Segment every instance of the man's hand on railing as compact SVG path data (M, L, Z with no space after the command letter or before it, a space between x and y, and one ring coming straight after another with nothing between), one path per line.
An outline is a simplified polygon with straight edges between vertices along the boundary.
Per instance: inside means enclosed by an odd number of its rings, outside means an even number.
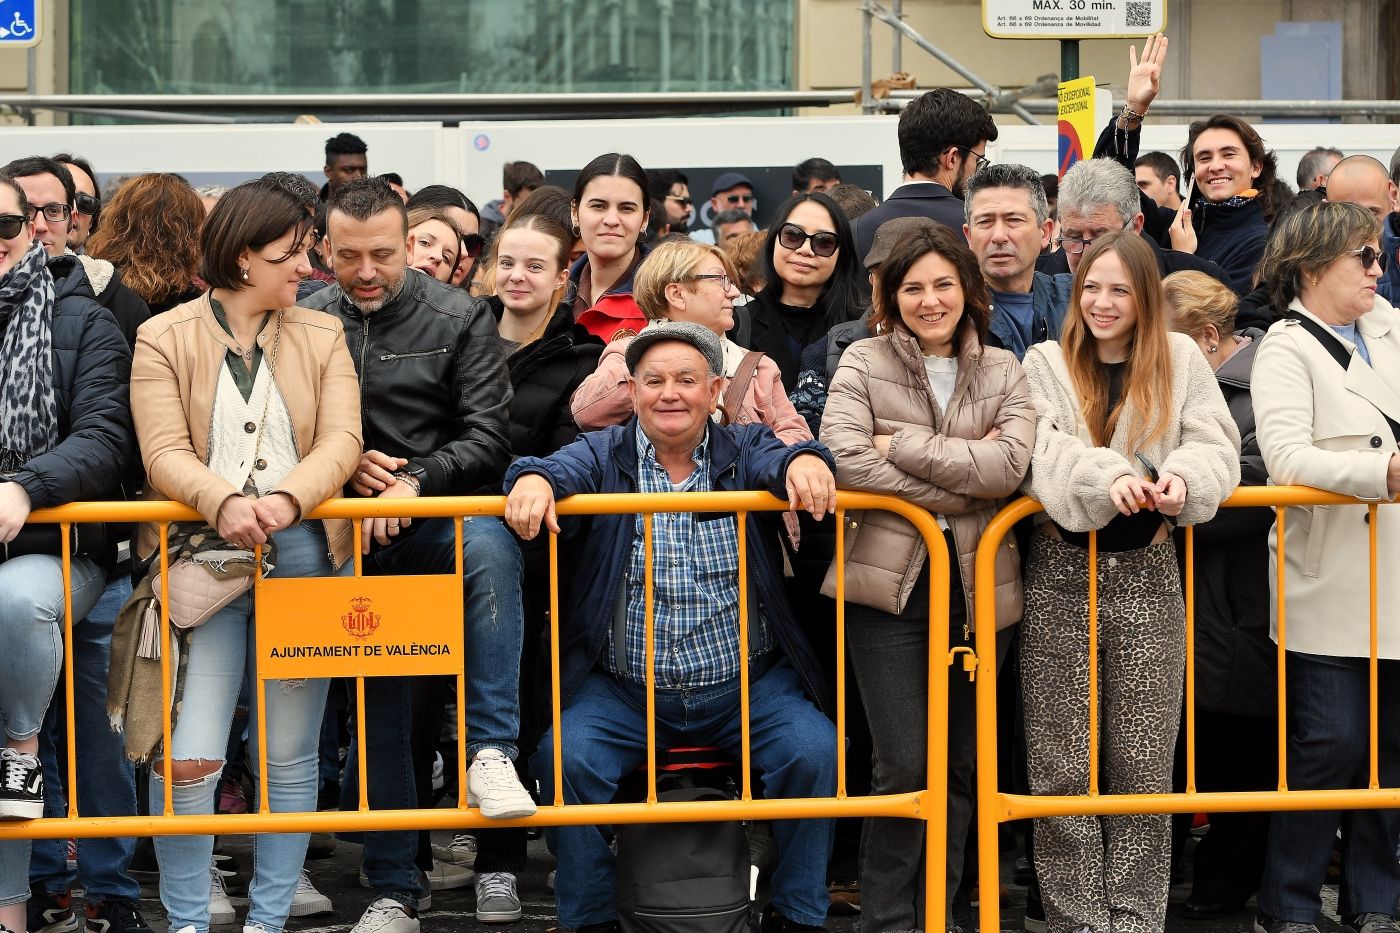
M559 533L560 529L558 524L553 487L548 480L538 474L524 474L518 478L507 499L504 515L506 523L524 540L532 540L538 535L542 520L551 532Z
M351 477L351 487L358 495L372 497L395 485L398 481L393 473L407 465L408 459L393 457L376 450L367 450L362 455L360 461Z
M7 544L14 540L27 521L31 508L31 501L26 490L18 482L8 481L0 484L0 543Z
M368 554L372 540L383 546L390 544L392 538L397 536L403 528L409 527L412 523L412 518L377 517L362 519L362 552ZM400 481L391 477L392 485L380 492L377 498L381 500L400 498L416 498L420 492L412 481Z
M225 499L216 517L216 530L222 539L241 548L252 549L267 542L267 535L262 528L252 500L238 493Z
M836 489L834 476L824 460L819 455L803 453L797 456L788 464L786 475L786 485L789 503L789 510L795 513L800 507L809 511L816 520L821 520L830 509L834 508Z

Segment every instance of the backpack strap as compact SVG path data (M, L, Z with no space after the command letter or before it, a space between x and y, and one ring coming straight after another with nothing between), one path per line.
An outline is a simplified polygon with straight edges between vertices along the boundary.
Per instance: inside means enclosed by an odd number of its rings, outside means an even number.
M1284 315L1285 319L1297 322L1313 337L1344 371L1350 368L1351 354L1338 335L1314 320L1295 311L1289 311ZM1396 441L1400 444L1400 424L1385 413L1381 412L1388 424Z
M734 423L741 405L756 374L756 371L763 356L763 352L750 350L746 352L722 397L721 404L724 425L729 425Z

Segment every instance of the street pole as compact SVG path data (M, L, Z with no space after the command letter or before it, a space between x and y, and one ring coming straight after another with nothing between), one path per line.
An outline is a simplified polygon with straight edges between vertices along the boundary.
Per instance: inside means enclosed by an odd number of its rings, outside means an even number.
M1073 80L1080 76L1080 69L1079 40L1075 39L1061 40L1061 57L1060 80L1062 82Z

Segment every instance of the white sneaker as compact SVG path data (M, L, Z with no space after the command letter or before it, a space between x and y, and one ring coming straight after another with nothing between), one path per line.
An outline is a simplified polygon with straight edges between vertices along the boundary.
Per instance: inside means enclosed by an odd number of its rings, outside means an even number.
M235 910L229 899L224 886L223 876L215 864L211 862L210 873L209 925L222 925L231 924L236 920Z
M430 910L432 905L432 888L428 875L420 872L420 885L423 892L418 899L418 909L420 913ZM358 871L358 882L360 887L368 889L372 887L363 866Z
M312 916L334 913L334 908L330 898L318 891L311 882L307 871L302 869L289 911L289 916L295 917Z
M445 785L445 767L443 758L440 752L435 752L435 756L432 768L431 787L433 791L441 791Z
M476 755L468 771L468 805L479 807L483 816L494 819L507 819L531 816L536 813L537 806L520 782L510 759L497 748L485 748Z
M473 866L476 857L477 845L475 836L465 833L456 833L450 845L446 846L434 845L431 850L435 860L463 866Z
M516 888L516 879L513 873L505 872L484 872L477 876L475 887L476 897L475 919L483 923L508 923L520 920L523 914L521 903Z
M475 877L475 872L468 868L447 862L434 860L432 871L427 873L428 885L429 890L453 890L467 887Z
M546 880L546 887L548 891L552 893L555 892L556 874L558 869L553 869L549 871Z
M420 923L418 919L409 915L408 911L397 901L390 898L381 898L371 903L350 933L419 933Z

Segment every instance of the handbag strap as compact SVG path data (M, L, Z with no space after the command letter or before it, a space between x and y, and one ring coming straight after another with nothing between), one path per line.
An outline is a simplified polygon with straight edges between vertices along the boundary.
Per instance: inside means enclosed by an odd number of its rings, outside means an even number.
M1344 371L1349 369L1351 361L1351 353L1343 343L1339 335L1310 318L1295 311L1289 311L1284 315L1285 319L1297 322L1311 335ZM1384 412L1380 412L1387 422L1397 443L1400 443L1400 424Z
M725 425L733 424L763 356L761 351L750 350L746 352L722 397L721 406Z

